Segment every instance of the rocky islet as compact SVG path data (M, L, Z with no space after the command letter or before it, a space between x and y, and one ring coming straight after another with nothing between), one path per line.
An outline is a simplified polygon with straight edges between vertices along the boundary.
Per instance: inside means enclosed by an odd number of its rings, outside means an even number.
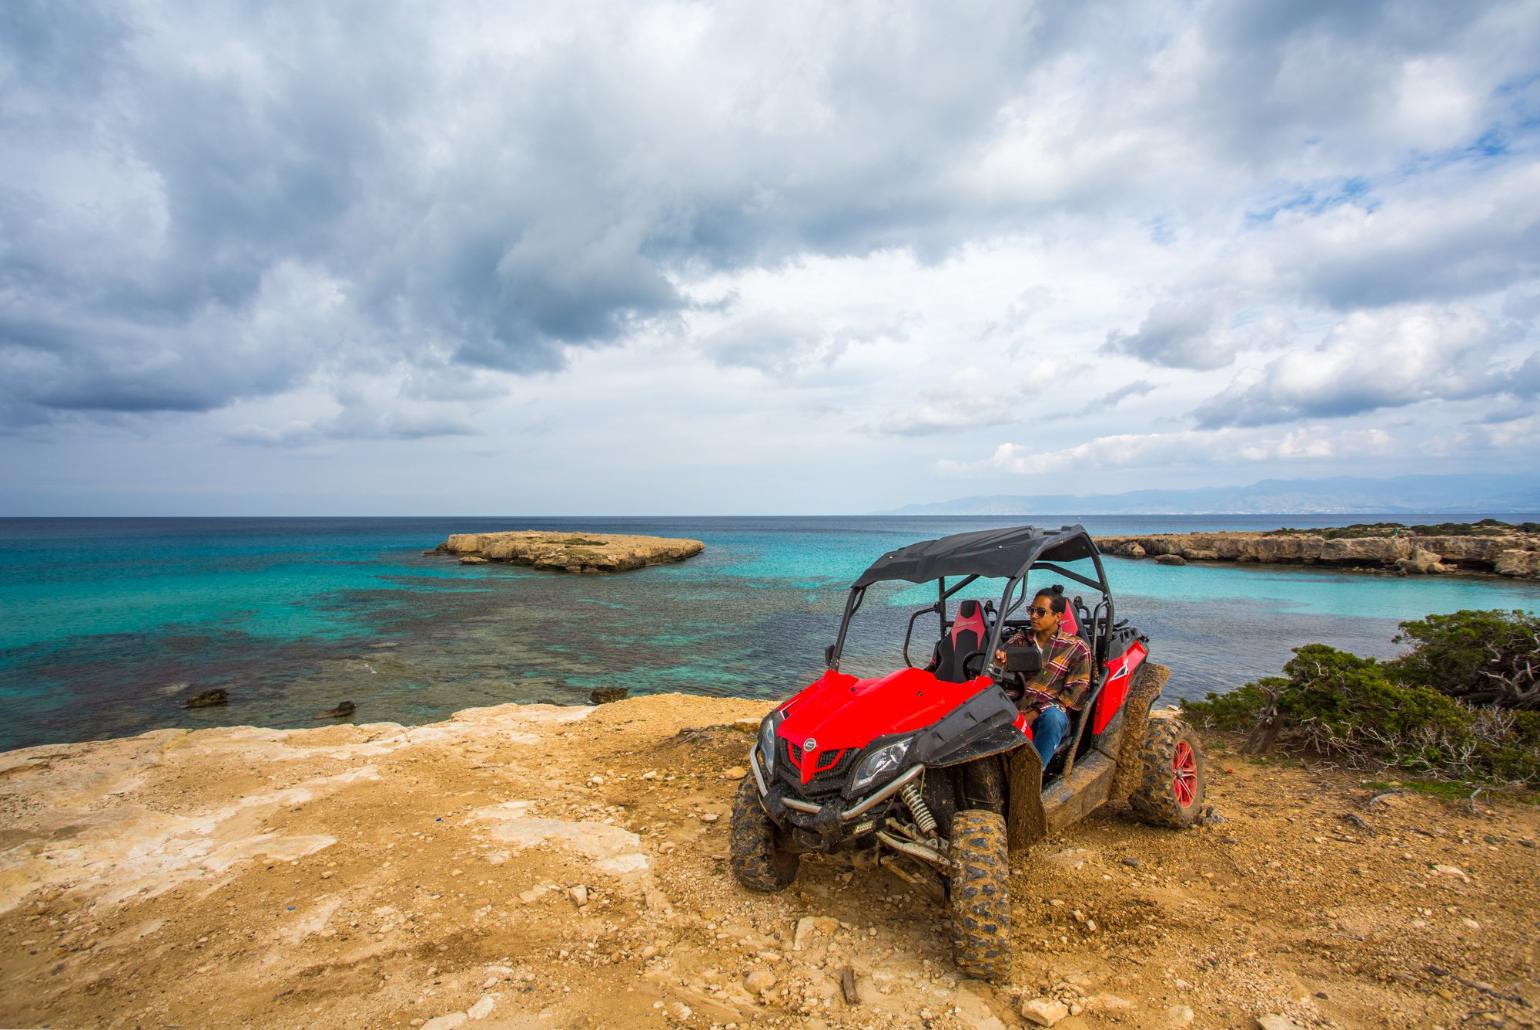
M638 535L537 531L536 530L452 534L432 552L457 556L461 564L509 563L541 569L579 573L614 573L655 565L682 561L703 551L705 545L699 540Z

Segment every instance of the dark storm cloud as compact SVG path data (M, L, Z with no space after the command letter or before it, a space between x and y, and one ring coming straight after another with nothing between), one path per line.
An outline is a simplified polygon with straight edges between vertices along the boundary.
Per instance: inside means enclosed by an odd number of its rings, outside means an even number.
M1161 93L1147 88L1188 15L1160 4L1129 8L1079 4L916 9L723 5L557 9L360 3L298 5L16 2L0 9L0 370L0 420L32 423L54 412L202 410L290 388L330 369L402 363L430 371L457 364L525 373L561 368L568 347L601 346L688 310L683 280L816 254L854 255L901 247L932 261L987 235L1036 229L1058 213L1128 213L1139 218L1188 196L1216 154L1242 178L1310 138L1323 160L1349 160L1386 105L1384 70L1461 47L1489 8L1428 4L1226 5L1197 30L1199 59ZM1108 346L1174 368L1215 368L1227 361L1225 342L1180 322L1151 322ZM809 360L805 334L729 344L717 360L781 371ZM1003 137L1024 132L1032 148L985 175L980 166ZM1372 296L1375 286L1341 275L1342 291ZM1518 230L1505 254L1532 246L1532 235Z

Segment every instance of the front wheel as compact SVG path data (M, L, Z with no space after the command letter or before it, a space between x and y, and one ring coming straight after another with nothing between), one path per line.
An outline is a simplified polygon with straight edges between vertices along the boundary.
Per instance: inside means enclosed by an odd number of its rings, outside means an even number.
M1205 792L1205 762L1200 740L1193 728L1180 719L1151 717L1148 721L1139 755L1139 780L1129 799L1134 815L1151 824L1186 829L1196 824L1202 809Z
M950 853L955 867L949 886L953 944L956 964L965 975L988 980L1002 979L1010 970L1009 933L1010 911L1007 833L1004 817L997 813L977 808L959 812L953 817Z
M730 823L729 861L734 875L743 886L757 892L770 893L782 890L795 879L800 863L800 855L779 847L779 831L760 805L757 787L751 770L741 782L734 799Z

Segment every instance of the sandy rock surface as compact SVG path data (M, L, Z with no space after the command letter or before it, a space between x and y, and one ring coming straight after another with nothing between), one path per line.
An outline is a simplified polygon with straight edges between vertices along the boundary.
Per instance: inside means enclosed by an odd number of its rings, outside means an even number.
M695 540L637 535L532 531L509 531L492 533L454 534L436 549L440 552L458 556L462 564L501 562L578 573L615 572L684 560L704 550L704 543Z
M1369 787L1353 776L1212 755L1209 798L1224 821L1183 833L1150 829L1107 811L1039 845L1014 868L1016 958L1006 984L961 980L949 962L945 910L884 872L857 872L839 858L806 858L794 887L773 897L743 892L726 869L727 811L763 702L664 695L587 708L513 705L462 712L446 723L407 728L384 723L287 732L248 728L156 732L124 739L0 754L0 1025L505 1027L726 1026L1023 1027L1136 1027L1337 1026L1536 1025L1540 815L1532 804L1453 804Z

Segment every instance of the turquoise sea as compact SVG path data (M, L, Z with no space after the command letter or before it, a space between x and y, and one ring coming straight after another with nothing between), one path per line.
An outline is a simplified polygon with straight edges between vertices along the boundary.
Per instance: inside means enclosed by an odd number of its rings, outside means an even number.
M134 733L157 727L250 724L284 727L314 725L316 712L352 699L359 721L425 722L465 707L516 701L582 702L595 686L780 699L815 677L836 630L847 584L873 559L894 546L949 533L1027 521L1051 527L1078 520L1094 533L1325 526L1377 516L1116 516L1076 518L1050 515L1031 519L950 517L21 519L0 519L0 749ZM1392 656L1397 621L1464 608L1540 609L1540 584L1469 578L1407 578L1251 567L1167 566L1108 558L1119 611L1150 636L1152 656L1175 669L1171 690L1180 697L1225 690L1277 670L1297 645L1318 640L1372 655ZM701 538L708 550L685 563L614 576L573 576L494 565L470 567L420 553L455 532L523 528L646 533ZM893 667L909 611L930 602L924 590L894 588L869 597L847 652L847 670L871 673ZM230 690L226 707L184 711L185 697L218 686ZM1451 520L1396 515L1400 522Z

